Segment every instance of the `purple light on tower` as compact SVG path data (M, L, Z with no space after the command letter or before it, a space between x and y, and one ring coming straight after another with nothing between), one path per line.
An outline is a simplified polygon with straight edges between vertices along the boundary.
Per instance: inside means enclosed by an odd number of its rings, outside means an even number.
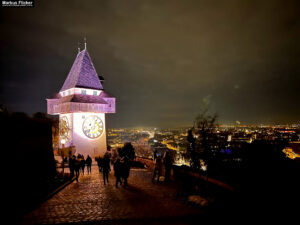
M95 156L104 154L107 148L106 143L105 113L115 113L115 98L106 93L104 90L88 52L86 48L84 50L79 52L65 81L59 93L55 94L52 98L47 99L47 113L53 115L59 115L59 121L60 149L63 142L65 147L69 147L74 146L77 153L85 155Z

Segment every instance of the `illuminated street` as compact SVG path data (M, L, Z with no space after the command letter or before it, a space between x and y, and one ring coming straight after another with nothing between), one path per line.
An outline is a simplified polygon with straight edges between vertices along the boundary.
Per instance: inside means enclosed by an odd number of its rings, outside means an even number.
M110 174L110 184L105 186L103 184L102 175L99 175L97 166L92 166L92 175L88 175L80 176L79 183L74 182L32 212L25 216L21 224L44 224L71 223L102 224L102 222L106 224L126 223L130 224L135 223L145 222L151 224L155 221L159 224L162 223L182 224L180 219L192 215L201 214L202 210L198 208L189 205L176 198L176 191L172 184L168 185L162 184L152 184L151 179L151 173L143 169L131 169L131 173L129 179L129 185L127 189L119 186L118 190L115 186L115 179L113 175L113 170Z

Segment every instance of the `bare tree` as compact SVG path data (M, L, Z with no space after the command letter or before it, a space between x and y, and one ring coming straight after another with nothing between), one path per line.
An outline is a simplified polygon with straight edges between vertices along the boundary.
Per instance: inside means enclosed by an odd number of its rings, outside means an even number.
M215 131L217 126L216 122L218 117L216 113L212 114L209 114L207 109L201 112L196 118L194 124L194 128L197 139L196 140L196 150L198 153L200 158L202 159L207 163L209 162L212 157L212 146L215 144L216 140L216 136Z
M209 97L202 99L201 110L199 114L195 119L193 127L189 130L187 139L189 143L188 148L189 153L190 151L191 161L191 166L194 168L200 168L200 159L204 160L207 165L212 157L212 147L216 141L216 137L215 130L217 126L216 122L218 117L216 113L210 113L209 107L210 103Z

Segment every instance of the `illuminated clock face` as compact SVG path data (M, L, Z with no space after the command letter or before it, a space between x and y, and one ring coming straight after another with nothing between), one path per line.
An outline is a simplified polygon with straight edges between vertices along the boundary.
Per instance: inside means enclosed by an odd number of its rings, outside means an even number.
M69 121L67 117L66 116L62 116L60 119L59 124L59 135L61 140L68 141L69 139L69 131L70 133Z
M97 116L93 115L86 118L83 123L82 130L83 128L83 133L89 138L94 139L100 137L103 132L103 123L101 119Z

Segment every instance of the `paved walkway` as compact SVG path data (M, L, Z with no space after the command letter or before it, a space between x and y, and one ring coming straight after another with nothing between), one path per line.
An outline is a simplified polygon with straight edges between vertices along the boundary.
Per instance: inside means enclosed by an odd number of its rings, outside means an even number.
M112 171L109 177L110 181L109 185L104 186L102 178L102 174L99 174L97 166L92 166L92 175L81 175L78 184L76 181L71 184L22 219L21 224L67 224L71 223L78 224L164 224L184 224L185 219L203 213L200 209L189 205L178 199L175 187L171 184L152 184L151 179L151 172L144 169L131 169L128 186L125 190L123 187L115 188L115 179Z

